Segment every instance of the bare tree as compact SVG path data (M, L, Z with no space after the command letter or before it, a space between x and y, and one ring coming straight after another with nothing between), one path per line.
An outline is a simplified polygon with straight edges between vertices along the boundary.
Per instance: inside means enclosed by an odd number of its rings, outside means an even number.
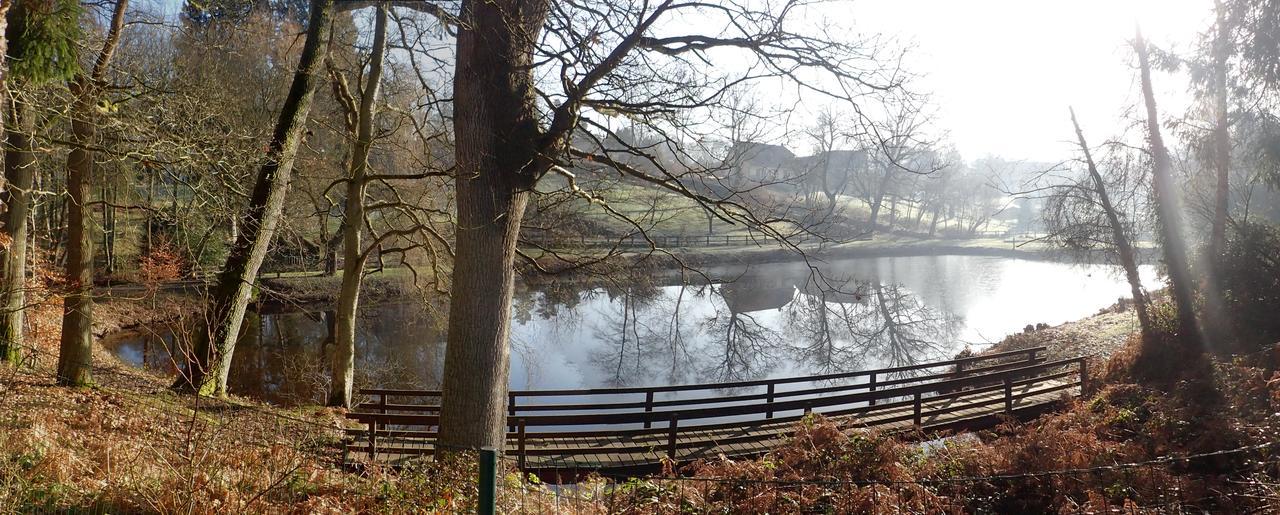
M29 215L35 171L34 143L31 136L34 125L32 115L19 89L9 84L3 97L5 143L4 169L7 183L0 195L0 200L7 208L3 215L5 241L0 242L0 256L3 260L3 282L0 287L0 327L0 359L15 364L21 359L21 344L24 340L24 316L27 300L26 292L29 231Z
M1066 186L1067 191L1060 192L1064 201L1059 205L1069 203L1065 199L1096 199L1096 206L1102 210L1111 238L1111 243L1116 250L1119 261L1125 272L1126 278L1130 286L1135 310L1144 334L1150 333L1151 325L1147 308L1147 298L1138 271L1136 255L1120 210L1112 202L1106 182L1099 171L1073 109L1070 109L1071 118L1080 149L1084 157L1092 187L1077 185ZM1055 220L1062 220L1064 216L1057 216Z
M809 92L851 102L866 94L899 88L901 80L859 42L842 41L818 28L806 34L791 29L804 5L793 1L758 8L733 2L628 4L593 2L463 1L458 8L453 114L457 164L458 242L453 276L441 418L440 445L448 447L503 446L504 438L510 307L520 225L533 187L548 173L568 175L567 160L590 161L616 173L692 199L721 218L747 224L779 237L783 228L756 217L731 195L719 195L698 167L672 167L667 163L689 161L676 143L676 132L693 132L679 114L708 109L722 101L728 86L767 77L791 79ZM608 110L640 119L666 138L673 160L632 144L614 153L596 151L604 145L582 148L571 139L580 126L611 133L589 113ZM719 55L739 55L755 65L721 76L703 62ZM674 33L656 28L688 15L706 19L709 32ZM554 88L540 89L535 71L547 68ZM620 158L625 155L643 160L646 166L629 165Z
M1139 30L1133 43L1139 59L1141 86L1146 112L1146 125L1152 161L1152 180L1154 188L1157 220L1171 288L1178 311L1179 336L1186 345L1200 350L1202 344L1194 304L1193 282L1191 278L1183 229L1181 203L1177 188L1174 183L1171 158L1161 136L1160 125L1152 84L1148 47Z
M879 221L879 215L886 199L895 204L897 200L896 183L902 174L929 175L941 169L941 163L921 158L928 156L936 143L926 131L932 120L924 100L913 95L900 95L884 105L882 116L863 118L861 134L871 142L865 146L876 150L872 161L880 172L875 176L870 197L870 213L868 219L868 228L874 231Z
M77 75L70 84L71 93L75 97L71 125L71 132L74 145L67 159L67 212L68 228L66 272L68 292L65 296L57 374L59 384L76 386L89 384L92 357L93 263L92 239L89 231L90 219L90 191L95 163L95 154L92 148L96 143L97 124L94 120L107 72L119 41L129 0L117 0L103 44L89 73Z
M207 314L208 328L196 335L186 372L175 383L175 388L207 395L221 395L226 393L226 383L235 346L258 272L272 241L283 207L297 150L302 140L314 93L329 44L334 7L333 0L312 0L305 44L288 95L282 108L264 161L259 171L238 236L216 281Z
M32 14L25 4L15 9L13 0L2 0L0 4L0 69L0 88L4 105L0 106L0 141L4 141L4 180L0 187L0 203L3 207L0 249L0 314L0 361L16 364L21 360L21 346L24 336L29 230L29 213L32 201L31 192L34 185L35 163L31 133L34 127L33 119L22 96L23 84L38 77L16 75L12 81L8 59L10 53L21 53L31 46L25 25ZM30 62L19 70L32 70ZM17 55L32 60L29 56ZM16 19L10 23L11 15Z
M348 130L353 133L354 140L346 183L344 222L342 227L344 260L342 284L336 311L336 330L332 369L332 380L328 405L350 407L354 380L356 315L364 269L369 253L360 242L364 226L366 194L368 182L368 162L374 136L374 121L386 47L387 7L380 4L376 9L372 50L368 59L369 63L357 105L344 77L331 69L340 101L347 108Z

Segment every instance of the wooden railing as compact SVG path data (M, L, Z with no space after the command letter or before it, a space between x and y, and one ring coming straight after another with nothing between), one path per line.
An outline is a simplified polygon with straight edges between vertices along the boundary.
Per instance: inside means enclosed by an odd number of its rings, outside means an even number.
M1015 387L1078 376L1078 380L1063 382L1058 390L1086 384L1087 365L1083 357L1047 362L1038 356L1043 347L1022 350L907 366L845 373L736 382L624 388L510 391L507 424L512 453L522 459L530 454L525 445L528 438L573 438L666 433L668 453L674 459L679 433L791 420L821 408L824 415L863 414L912 406L911 410L893 420L910 420L918 427L925 418L1003 401L1003 410L1011 412L1020 395L1014 394ZM360 392L377 400L361 403L347 417L364 424L366 428L351 430L353 437L362 435L371 458L376 458L379 438L396 437L434 441L439 421L438 391L385 389L364 389ZM924 401L957 398L986 394L982 403L924 409ZM779 386L800 383L864 379L856 382L794 390L779 390ZM691 392L721 393L762 386L765 391L684 398L676 394ZM602 396L643 396L643 400L610 400L585 403L582 398ZM543 403L530 400L575 396L575 403ZM391 402L397 398L409 398L417 402ZM788 417L776 417L786 412L797 413ZM656 398L669 393L672 399ZM1002 396L989 395L1003 390Z

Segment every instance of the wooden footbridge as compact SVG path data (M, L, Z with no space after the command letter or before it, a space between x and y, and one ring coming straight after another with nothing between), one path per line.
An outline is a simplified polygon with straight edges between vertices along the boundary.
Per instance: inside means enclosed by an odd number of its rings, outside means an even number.
M1047 361L1038 356L1043 347L908 366L837 374L723 383L602 389L510 391L506 453L525 471L548 477L570 477L590 470L621 474L653 471L665 458L681 463L718 456L745 457L761 455L787 441L796 422L809 412L825 415L844 428L873 428L890 432L903 432L972 429L992 426L1005 416L1034 416L1079 393L1087 382L1087 366L1084 358ZM393 465L433 452L438 422L439 391L366 389L360 392L376 400L361 404L346 416L364 427L347 431L346 460L353 467L366 460Z

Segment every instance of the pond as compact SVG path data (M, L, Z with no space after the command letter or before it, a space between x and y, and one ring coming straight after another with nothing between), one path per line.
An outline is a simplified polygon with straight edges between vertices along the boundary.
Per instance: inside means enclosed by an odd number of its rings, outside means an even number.
M982 348L1032 323L1056 324L1085 317L1129 294L1127 285L1113 267L966 255L848 259L815 264L788 263L716 268L681 280L558 281L520 287L513 303L511 385L513 389L579 388L716 382L854 371L947 359L967 347ZM233 360L229 389L234 393L285 405L320 402L326 389L331 315L321 308L251 314ZM357 342L357 384L365 387L436 388L443 367L445 338L438 319L413 301L364 305L360 314ZM126 362L174 372L174 361L165 350L176 342L173 329L157 328L109 337L107 347ZM1153 289L1160 285L1152 266L1142 267L1143 282Z

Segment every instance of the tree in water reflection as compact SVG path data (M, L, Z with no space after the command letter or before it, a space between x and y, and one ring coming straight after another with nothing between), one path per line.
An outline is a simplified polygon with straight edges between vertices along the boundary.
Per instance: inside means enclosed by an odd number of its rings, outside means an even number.
M590 333L589 360L602 377L602 385L619 386L743 381L784 373L814 375L910 365L946 357L960 326L960 318L927 306L904 286L865 280L825 278L816 273L771 273L744 273L715 283L660 287L647 280L597 282L570 287L556 286L517 297L517 317L536 317L576 326L586 319ZM581 308L594 299L608 299L596 313L583 313ZM786 370L789 361L796 370Z

